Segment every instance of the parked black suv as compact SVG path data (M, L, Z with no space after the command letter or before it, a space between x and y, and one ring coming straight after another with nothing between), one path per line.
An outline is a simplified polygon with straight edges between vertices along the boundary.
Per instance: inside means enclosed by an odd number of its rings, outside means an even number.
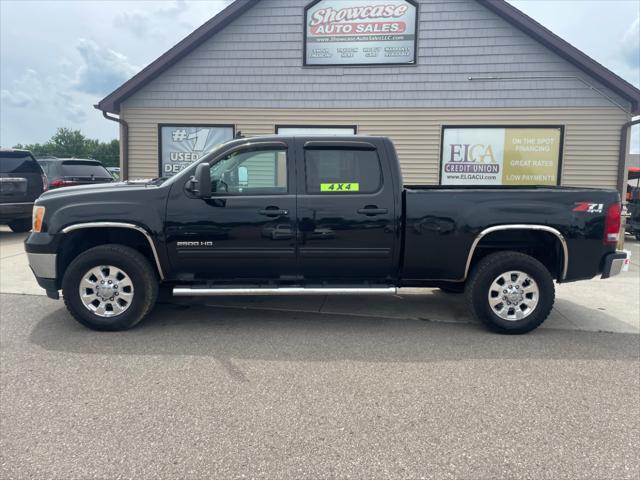
M100 161L89 159L74 159L47 158L37 160L49 179L49 187L53 189L62 187L100 183L114 182L113 177Z
M15 232L28 232L31 228L31 218L34 201L47 189L47 179L35 158L30 151L14 149L0 149L0 224L6 224Z

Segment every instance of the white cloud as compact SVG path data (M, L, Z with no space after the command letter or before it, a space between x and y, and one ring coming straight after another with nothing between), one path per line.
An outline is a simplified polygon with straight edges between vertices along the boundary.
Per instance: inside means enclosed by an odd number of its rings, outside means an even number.
M624 61L629 69L634 73L636 86L640 81L640 14L632 23L625 33L622 39L622 43L620 51Z
M127 57L108 48L102 46L91 40L79 39L76 48L82 59L83 63L76 72L76 78L73 84L74 89L86 93L98 95L105 95L127 80L140 69L129 63Z
M136 10L119 13L114 19L113 22L114 27L124 30L130 33L135 37L142 38L150 35L155 36L161 34L165 29L167 22L175 22L177 18L188 10L188 6L184 0L177 0L168 6L153 10Z
M51 111L56 113L72 123L81 124L86 120L87 115L82 106L74 97L73 93L67 90L68 80L63 76L42 76L35 69L27 68L18 79L12 83L12 89L3 89L1 95L4 106L17 110L27 111L30 109L42 114L46 111Z
M10 92L9 90L3 89L0 93L1 101L6 105L17 108L29 107L34 103L34 99L29 95L24 92L20 91L14 92Z
M63 112L66 119L72 123L81 124L87 119L87 114L83 105L76 102L73 95L65 92L57 92L53 98L55 106Z

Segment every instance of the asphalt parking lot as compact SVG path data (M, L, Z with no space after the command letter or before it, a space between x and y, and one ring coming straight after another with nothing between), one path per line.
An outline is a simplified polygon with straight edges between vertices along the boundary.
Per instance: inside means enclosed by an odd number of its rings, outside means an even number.
M558 286L557 308L544 327L526 336L506 337L489 333L471 320L459 298L434 291L406 292L395 298L254 298L160 305L139 328L123 333L98 333L86 330L69 318L60 302L49 300L35 287L21 249L22 236L0 231L0 423L0 478L382 478L534 478L637 479L640 475L640 249L631 238L626 246L633 252L632 270L616 278Z

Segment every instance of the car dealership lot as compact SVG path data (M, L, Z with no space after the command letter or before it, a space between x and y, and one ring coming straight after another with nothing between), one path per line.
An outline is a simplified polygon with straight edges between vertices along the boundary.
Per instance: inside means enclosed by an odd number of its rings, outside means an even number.
M640 473L640 337L637 333L640 288L638 243L629 239L627 247L634 252L632 271L610 280L559 286L557 308L543 328L525 336L508 337L491 334L472 322L459 296L430 291L420 295L410 291L399 297L345 297L212 299L158 306L150 318L133 331L105 334L84 329L68 316L61 303L42 296L26 266L21 243L24 236L0 231L0 291L0 302L1 380L0 477L5 478L186 478L275 477L532 478L637 478Z

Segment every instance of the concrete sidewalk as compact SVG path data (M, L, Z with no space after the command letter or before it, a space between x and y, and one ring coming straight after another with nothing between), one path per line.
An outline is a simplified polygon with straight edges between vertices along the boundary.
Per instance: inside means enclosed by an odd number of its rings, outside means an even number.
M391 297L370 296L266 297L234 297L203 300L180 300L180 303L198 303L217 308L236 308L314 313L360 315L368 317L419 319L427 321L451 323L469 323L475 321L467 310L464 300L460 295L444 294L438 290L424 289L402 289L399 295ZM640 333L640 243L628 236L625 249L632 251L632 263L630 271L608 280L595 279L590 281L557 285L557 296L555 308L543 328L626 333ZM28 266L23 247L24 234L13 234L5 227L0 227L0 293L9 293L31 295L44 295L43 290L38 287Z

